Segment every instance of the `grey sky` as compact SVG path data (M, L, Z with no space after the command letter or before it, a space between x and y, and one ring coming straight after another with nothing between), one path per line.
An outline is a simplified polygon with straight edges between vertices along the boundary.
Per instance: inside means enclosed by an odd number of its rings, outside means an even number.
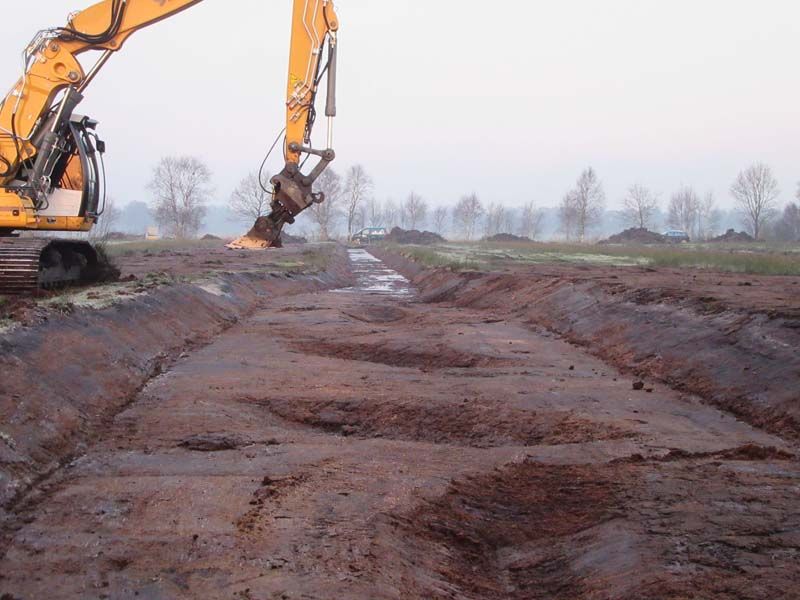
M338 0L342 27L340 95L337 131L338 171L360 161L374 177L378 197L402 198L412 189L435 203L454 203L461 194L475 190L485 199L520 204L530 199L554 206L585 166L594 165L605 184L611 207L617 205L627 186L638 180L666 196L683 182L716 193L721 205L731 205L727 189L738 170L757 160L772 165L783 189L782 202L792 198L800 172L800 79L793 73L800 54L800 4L794 0L583 0L537 1L419 0L412 1ZM289 0L206 0L198 6L135 35L105 68L81 109L101 121L101 134L108 140L110 190L123 203L148 197L145 185L154 163L164 154L191 153L203 157L214 169L218 203L226 202L231 186L257 165L282 125L290 4ZM7 30L0 41L0 84L5 91L19 75L19 53L37 29L64 23L67 13L93 4L87 0L38 0L18 3L6 16Z

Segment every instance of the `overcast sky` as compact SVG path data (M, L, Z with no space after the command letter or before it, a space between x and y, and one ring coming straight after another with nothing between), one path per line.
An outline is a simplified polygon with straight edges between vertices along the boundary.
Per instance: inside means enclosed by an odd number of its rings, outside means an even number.
M683 182L715 193L721 205L730 205L728 189L738 170L757 160L771 165L780 181L783 202L792 198L800 175L800 81L795 71L800 55L800 3L793 0L561 0L557 2L529 0L408 0L402 1L338 0L341 21L340 92L337 132L338 171L360 161L375 179L377 197L401 199L412 189L434 203L453 204L464 192L477 191L485 201L555 205L585 166L594 165L605 185L610 207L616 206L630 184L638 181L667 196ZM203 157L214 170L218 204L226 201L232 185L256 167L282 125L290 14L290 0L206 0L194 8L136 34L111 61L88 93L81 110L99 120L108 145L110 190L120 203L149 198L145 186L155 162L163 155L189 153ZM0 41L0 69L8 89L19 74L20 52L38 28L63 24L68 13L93 4L86 0L38 0L6 10L6 30Z

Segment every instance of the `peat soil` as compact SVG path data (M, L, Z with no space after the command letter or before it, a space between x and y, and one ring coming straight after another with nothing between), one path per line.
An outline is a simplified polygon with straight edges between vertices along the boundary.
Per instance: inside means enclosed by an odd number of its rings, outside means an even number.
M732 599L795 598L800 581L800 466L792 443L656 380L638 381L564 338L520 316L456 304L456 295L433 304L384 264L357 250L353 255L356 286L263 299L257 310L182 356L135 395L76 458L50 474L15 504L0 553L0 596L5 600L52 598L387 599Z
M383 251L378 256L414 280L420 291L420 299L427 302L447 302L455 306L483 310L499 319L516 320L543 327L634 376L654 378L680 391L695 395L756 426L800 442L800 318L800 277L750 275L688 269L562 265L525 266L511 262L487 272L456 272L446 269L427 270L395 253Z

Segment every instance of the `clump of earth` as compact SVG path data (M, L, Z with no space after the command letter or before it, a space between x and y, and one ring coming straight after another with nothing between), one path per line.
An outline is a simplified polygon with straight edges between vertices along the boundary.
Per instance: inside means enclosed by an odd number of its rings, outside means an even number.
M733 229L729 229L726 233L711 240L711 242L720 243L750 243L755 241L755 238L745 232L737 232Z
M622 232L612 236L606 240L599 243L603 244L664 244L668 240L662 235L644 228L631 228Z
M441 243L446 241L442 236L433 232L414 230L405 230L395 226L391 231L385 240L398 244L434 245L432 244Z
M529 243L533 241L529 238L524 236L518 236L513 234L507 233L500 233L486 238L485 241L490 242L501 242L505 243L509 242L524 243Z

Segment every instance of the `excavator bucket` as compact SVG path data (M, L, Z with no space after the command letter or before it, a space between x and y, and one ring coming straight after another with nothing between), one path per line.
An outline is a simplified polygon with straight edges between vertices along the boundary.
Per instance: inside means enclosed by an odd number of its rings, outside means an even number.
M254 227L245 235L239 238L227 245L227 248L237 250L256 250L282 247L281 235L283 224L276 223L271 216L257 218Z

